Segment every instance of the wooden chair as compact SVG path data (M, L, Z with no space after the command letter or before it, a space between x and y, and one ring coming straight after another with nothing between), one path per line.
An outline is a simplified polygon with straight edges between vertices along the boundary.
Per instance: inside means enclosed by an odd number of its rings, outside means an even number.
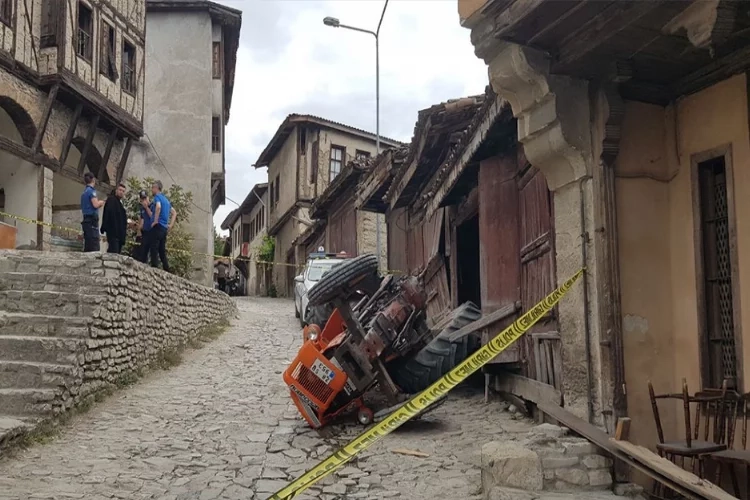
M680 461L679 465L685 468L686 459L691 461L691 471L703 479L705 471L705 461L711 454L728 449L727 418L733 414L729 409L726 397L728 392L726 381L720 390L708 390L697 393L693 396L689 394L686 379L682 380L682 393L674 394L655 394L652 382L647 383L658 436L657 451L660 455L676 464ZM685 439L665 441L658 405L658 400L677 400L683 403ZM664 493L657 483L651 496L656 498L665 498ZM691 413L691 404L695 407L694 422Z
M738 404L734 408L734 416L729 426L728 449L711 454L711 459L716 462L716 484L720 486L723 469L728 469L736 497L742 498L736 471L738 467L745 467L746 484L745 488L746 498L750 499L750 451L748 448L748 422L750 419L750 392L739 398ZM737 424L739 421L742 425L742 433L740 445L741 449L732 449L733 447Z

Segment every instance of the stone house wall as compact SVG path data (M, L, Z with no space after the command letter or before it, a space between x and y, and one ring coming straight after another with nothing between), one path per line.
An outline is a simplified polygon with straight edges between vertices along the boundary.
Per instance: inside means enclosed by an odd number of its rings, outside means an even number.
M14 398L4 402L5 395L0 394L0 413L13 417L42 417L68 410L88 397L138 373L160 357L164 351L183 345L204 329L236 314L236 303L223 293L143 265L128 257L105 254L66 253L23 251L2 251L0 255L0 354L0 386L16 389ZM40 363L55 367L54 371L35 372Z

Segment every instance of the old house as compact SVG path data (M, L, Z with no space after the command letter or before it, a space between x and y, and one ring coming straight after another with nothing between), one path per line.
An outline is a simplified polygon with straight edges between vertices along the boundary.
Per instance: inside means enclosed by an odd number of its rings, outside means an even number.
M530 226L539 239L521 237L520 244L549 248L552 284L561 283L585 265L585 281L559 304L554 321L560 337L563 364L558 374L567 409L611 431L617 417L627 415L633 418L632 441L651 446L657 439L647 388L649 379L659 392L675 392L685 377L691 392L718 387L725 381L741 392L749 390L743 376L750 370L750 343L742 340L750 325L750 261L745 249L750 243L747 167L750 150L748 120L749 12L739 1L633 2L458 0L462 24L470 29L477 55L488 63L491 86L512 108L518 143L517 149L497 147L480 164L480 186L484 189L482 169L496 169L495 186L488 186L499 200L504 176L514 174L518 185L536 184L539 196L549 189L549 216ZM668 440L685 436L682 408L664 407L661 417ZM544 179L526 181L518 169L528 162ZM505 217L495 218L497 230L505 229Z
M376 138L374 134L326 119L308 115L291 114L285 119L256 162L255 168L267 167L269 189L268 234L276 239L275 261L286 265L274 265L273 278L276 289L281 296L291 296L296 268L304 264L306 258L305 247L298 238L314 224L308 212L314 201L323 194L329 184L342 172L350 160L364 159L375 155ZM381 136L381 148L399 146L398 142Z
M230 245L229 257L234 266L240 271L242 278L242 284L246 295L265 295L267 291L267 279L266 272L267 266L258 263L258 251L267 233L266 228L268 197L268 183L262 183L254 186L238 208L229 213L221 225L222 230L229 230L229 238L226 244Z
M97 176L101 198L123 177L132 143L143 135L145 8L145 0L125 0L115 4L83 0L1 0L0 5L0 165L0 211L5 212L3 232L9 235L4 247L47 249L77 238L74 232L52 230L46 225L23 222L30 219L80 230L80 195L83 188L83 174L89 170Z
M377 232L377 213L368 211L358 210L355 206L355 189L361 177L368 172L373 163L373 158L351 160L314 202L310 209L310 217L322 223L311 227L321 227L317 233L323 232L322 238L306 241L306 249L303 256L317 250L318 246L323 246L327 252L345 252L352 257L365 253L378 253ZM383 226L380 237L381 252L384 257L387 247L387 232Z
M225 128L229 118L234 86L236 60L241 24L241 12L210 1L148 0L146 20L149 35L146 46L146 110L144 120L145 139L133 149L129 165L129 176L159 178L167 187L174 182L193 195L189 227L193 234L194 265L192 280L210 287L213 271L213 214L225 200Z

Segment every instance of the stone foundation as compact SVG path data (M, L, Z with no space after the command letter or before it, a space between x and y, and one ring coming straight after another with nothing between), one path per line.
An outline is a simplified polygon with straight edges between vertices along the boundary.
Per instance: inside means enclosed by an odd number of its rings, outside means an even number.
M12 418L24 422L61 413L121 381L130 379L162 356L164 351L184 345L202 330L236 314L236 304L223 293L143 265L127 257L117 255L23 251L2 251L0 255L0 418Z

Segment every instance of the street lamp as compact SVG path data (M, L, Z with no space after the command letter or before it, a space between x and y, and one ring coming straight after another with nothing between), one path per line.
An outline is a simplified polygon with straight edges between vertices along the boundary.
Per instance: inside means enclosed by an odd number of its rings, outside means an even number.
M328 16L324 18L323 23L327 26L337 28L342 28L373 35L375 40L376 56L376 158L380 151L379 113L379 33L388 4L388 0L386 0L384 6L376 32L364 29L346 25L340 23L339 19ZM377 258L379 266L381 261L381 244L380 231L381 233L380 215L376 215L376 242Z

